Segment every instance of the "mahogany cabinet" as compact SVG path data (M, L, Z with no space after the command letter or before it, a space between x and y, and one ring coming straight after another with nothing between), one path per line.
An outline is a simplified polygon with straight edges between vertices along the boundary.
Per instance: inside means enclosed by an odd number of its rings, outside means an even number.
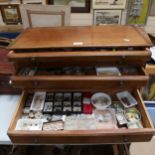
M27 29L9 46L10 52L7 57L12 61L13 61L16 68L16 72L12 77L12 81L15 86L23 89L22 95L12 121L8 130L8 134L13 143L22 144L92 144L115 143L125 143L147 141L151 139L154 133L154 128L146 109L138 89L147 83L148 77L144 70L146 61L150 59L150 52L148 49L152 44L147 35L142 29L130 26L112 26L73 27L49 28L31 28ZM123 90L129 90L136 99L138 103L137 107L142 116L142 121L144 128L140 129L126 129L124 128L99 130L67 131L16 131L15 128L17 121L21 116L28 92L41 91L39 90L56 92L63 91L86 91L97 92L102 91L109 94L114 98L116 93ZM125 73L119 76L98 76L94 73L85 75L54 75L44 71L31 76L24 75L20 75L19 72L24 67L34 68L69 67L89 67L114 66L125 69ZM126 72L126 70L131 69L131 72ZM132 72L132 69L136 69L136 72Z

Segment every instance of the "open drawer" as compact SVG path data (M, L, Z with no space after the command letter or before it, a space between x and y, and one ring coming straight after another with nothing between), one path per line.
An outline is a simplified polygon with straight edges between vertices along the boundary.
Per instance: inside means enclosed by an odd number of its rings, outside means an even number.
M37 71L39 72L32 76L19 75L17 72L17 75L12 76L12 81L15 86L27 89L32 88L36 89L45 88L51 88L54 90L60 90L64 89L73 90L80 90L78 91L84 90L86 91L91 89L92 91L96 91L102 90L106 88L116 88L120 87L123 88L139 88L142 86L146 85L148 78L147 74L146 74L144 69L140 67L135 68L131 68L131 72L125 73L129 68L130 67L127 67L123 69L125 72L121 71L121 75L99 75L95 72L89 75L88 74L84 75L63 75L65 74L56 75L50 74L50 71ZM133 74L132 69L136 69L136 70Z
M114 129L96 130L74 130L69 131L65 130L59 131L27 131L15 130L16 125L19 118L21 118L22 113L28 92L23 92L20 100L13 118L10 126L8 130L8 134L12 142L18 144L92 144L113 143L125 143L136 142L149 141L152 137L154 133L154 129L148 114L145 108L145 106L138 90L133 90L132 93L136 99L138 103L137 108L140 111L142 123L144 128L133 129L119 128ZM108 91L109 94L113 95L119 90Z

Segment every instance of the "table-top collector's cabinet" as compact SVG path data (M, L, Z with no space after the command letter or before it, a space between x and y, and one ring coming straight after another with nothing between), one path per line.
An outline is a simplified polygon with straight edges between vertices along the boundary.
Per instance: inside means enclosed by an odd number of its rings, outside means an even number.
M149 141L152 137L154 133L154 129L138 89L146 84L148 79L144 69L146 61L150 59L150 52L148 49L152 44L147 35L142 29L130 26L94 26L90 27L71 27L49 28L28 28L9 46L10 52L8 56L11 61L13 61L16 68L16 72L12 77L12 81L14 85L23 89L22 95L12 121L8 130L8 134L13 143L24 144L32 144L36 143L41 144L83 144L116 143L125 143L145 141ZM136 107L140 113L142 127L138 128L117 127L115 128L102 128L78 130L42 130L20 130L16 130L17 128L18 120L23 116L23 110L28 99L29 94L37 92L68 93L80 93L89 95L91 93L103 92L107 94L111 97L112 102L118 100L116 96L117 92L127 91L130 92L137 102ZM104 69L108 67L118 68L121 74L99 74L96 68L100 69ZM95 122L92 119L92 124Z

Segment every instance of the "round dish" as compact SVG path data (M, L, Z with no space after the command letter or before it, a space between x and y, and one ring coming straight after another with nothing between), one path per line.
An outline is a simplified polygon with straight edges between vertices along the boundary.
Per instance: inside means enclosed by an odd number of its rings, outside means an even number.
M94 106L96 109L101 110L105 109L109 106L111 105L111 99L109 95L104 93L100 93L102 92L93 94L93 96L91 98L91 102Z

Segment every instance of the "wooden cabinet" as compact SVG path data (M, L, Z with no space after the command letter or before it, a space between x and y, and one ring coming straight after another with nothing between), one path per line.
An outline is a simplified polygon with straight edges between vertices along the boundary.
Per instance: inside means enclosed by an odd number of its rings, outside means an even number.
M23 32L10 47L10 52L8 55L9 59L14 62L16 68L16 72L12 77L12 81L14 85L23 89L23 92L16 111L8 131L8 134L13 143L24 144L87 144L120 143L124 143L145 141L149 141L152 137L154 133L154 129L138 89L147 83L148 77L144 70L145 63L150 57L150 52L146 49L152 45L147 35L140 29L130 26L94 26L92 27L72 27L50 28L30 28ZM117 92L124 90L129 90L136 99L138 103L137 108L140 112L142 116L142 121L144 128L138 129L129 129L123 128L99 130L67 131L16 131L15 129L17 121L21 116L28 92L34 92L39 90L50 91L56 92L63 91L82 91L80 92L88 91L95 92L102 91L107 93L114 97ZM54 75L44 71L40 71L35 75L30 76L26 75L20 75L19 72L23 67L38 68L54 68L69 67L86 67L115 66L125 71L124 73L118 76L99 76L94 73L83 75L66 75L60 74ZM127 69L132 70L130 72L126 72ZM132 72L134 68L137 72Z

